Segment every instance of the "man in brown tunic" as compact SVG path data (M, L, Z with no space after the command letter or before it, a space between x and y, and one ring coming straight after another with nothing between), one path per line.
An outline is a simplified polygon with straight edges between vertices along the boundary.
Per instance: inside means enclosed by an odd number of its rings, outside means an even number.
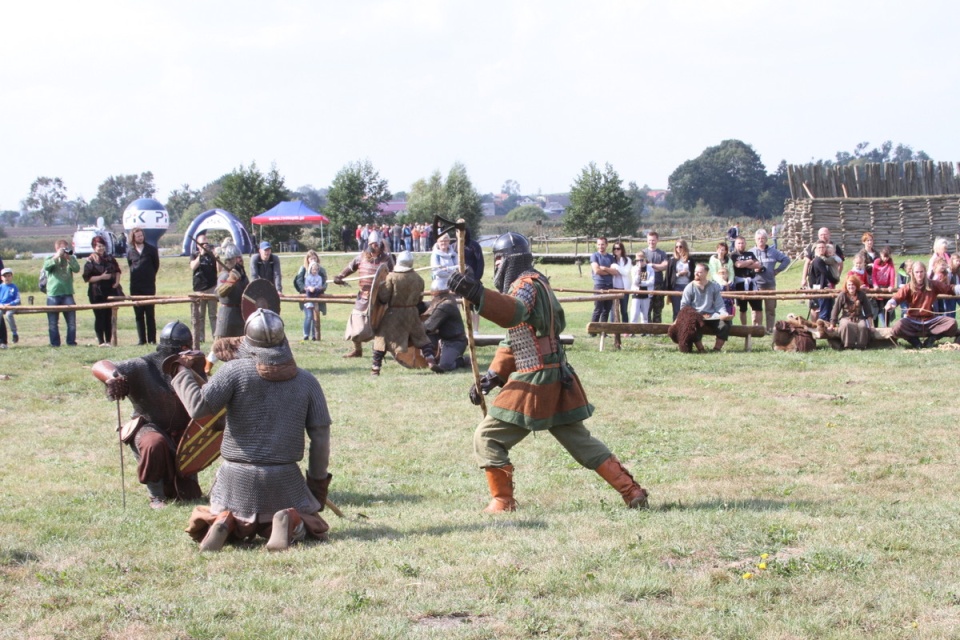
M387 277L378 293L378 302L389 306L375 333L373 349L372 375L377 376L380 372L384 355L387 350L394 354L405 351L412 346L419 348L428 364L433 370L437 366L432 343L426 335L419 313L418 305L421 301L424 288L424 281L413 269L413 256L411 252L405 251L399 254L395 268Z

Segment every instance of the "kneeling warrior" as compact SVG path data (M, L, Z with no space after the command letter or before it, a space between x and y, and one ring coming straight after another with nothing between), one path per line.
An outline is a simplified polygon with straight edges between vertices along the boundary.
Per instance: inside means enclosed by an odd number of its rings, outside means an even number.
M134 408L133 420L123 429L122 438L131 448L137 460L138 480L147 486L151 508L163 508L167 499L194 500L202 496L196 475L181 476L176 468L175 454L181 438L189 423L190 417L171 386L171 378L162 372L162 364L167 357L192 348L192 335L190 329L178 320L164 326L155 353L115 363L107 360L96 362L92 368L93 376L105 383L108 399L119 400L129 397Z
M308 535L325 541L329 527L317 513L324 509L331 476L328 472L330 418L321 385L312 374L296 366L279 314L261 308L249 316L245 324L245 336L233 359L225 362L210 382L201 387L189 370L194 364L188 354L180 355L172 384L193 418L213 415L226 407L226 420L221 452L223 460L210 493L210 506L195 507L186 532L199 542L201 551L219 551L228 538L249 539L258 534L268 538L267 549L280 551ZM304 455L304 431L311 440L306 480L298 464Z
M485 469L492 500L484 512L491 513L516 510L513 494L513 469L509 457L509 450L533 431L548 430L582 466L594 470L619 492L629 508L646 508L648 495L604 444L589 433L583 422L593 411L578 378L567 361L559 337L565 326L564 312L545 277L533 268L529 242L524 236L512 232L499 236L494 245L496 290L484 289L481 283L459 273L449 279L450 288L477 306L481 316L508 330L506 339L501 343L487 373L470 391L471 402L480 404L480 393L486 394L495 387L503 386L487 415L479 424L474 435L474 449L481 466Z

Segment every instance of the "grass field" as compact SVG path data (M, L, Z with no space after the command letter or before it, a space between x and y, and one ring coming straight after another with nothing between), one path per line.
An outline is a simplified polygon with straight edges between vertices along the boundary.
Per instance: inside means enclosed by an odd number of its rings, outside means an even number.
M627 338L621 352L597 352L598 339L584 335L591 304L569 305L567 331L577 337L568 354L597 410L588 425L651 491L651 511L631 512L597 475L579 467L547 433L530 437L513 451L519 512L495 518L478 513L488 499L483 474L472 459L472 432L481 415L466 399L470 375L407 371L389 361L379 380L369 377L370 360L343 360L342 331L349 307L331 305L320 343L299 343L300 313L292 303L283 310L298 363L315 374L324 388L334 422L331 497L348 518L330 515L331 541L269 555L260 544L202 556L183 531L192 503L152 512L126 452L127 509L122 510L115 408L88 370L97 359L138 356L132 310L121 312L120 344L115 350L93 347L92 312L80 312L80 347L49 349L44 316L19 316L21 343L0 353L3 396L0 426L0 638L953 638L960 627L960 521L957 504L960 411L947 383L957 369L956 352L891 350L851 353L822 348L810 354L776 354L763 338L750 354L733 338L721 354L681 356L666 338ZM180 293L189 288L186 259L163 259L160 293ZM545 266L556 286L590 288L574 266ZM158 324L189 317L186 306L157 307ZM297 261L284 257L283 266L289 288ZM780 287L795 286L800 269L790 269ZM35 273L36 262L13 262L14 269ZM782 302L780 312L801 311L800 302ZM342 264L324 259L331 276ZM481 352L482 365L493 355L489 347ZM200 478L209 489L212 468Z

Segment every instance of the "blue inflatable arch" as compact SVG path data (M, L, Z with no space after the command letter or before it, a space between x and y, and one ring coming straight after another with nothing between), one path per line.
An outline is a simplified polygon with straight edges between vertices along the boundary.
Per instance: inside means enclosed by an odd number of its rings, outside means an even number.
M245 254L252 254L254 250L254 244L248 232L239 221L228 211L221 209L212 209L198 215L191 224L184 236L181 255L190 255L196 248L194 239L199 233L214 230L228 231L239 249Z

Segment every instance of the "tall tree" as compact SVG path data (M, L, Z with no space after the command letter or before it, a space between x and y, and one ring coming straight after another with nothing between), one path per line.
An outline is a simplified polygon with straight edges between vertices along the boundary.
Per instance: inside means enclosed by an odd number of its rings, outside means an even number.
M326 205L327 201L326 197L327 189L316 189L311 185L305 185L298 188L293 194L294 197L299 199L307 206L311 209L318 212L322 211Z
M865 141L857 144L852 152L838 151L835 155L835 164L842 165L861 165L867 163L879 163L892 162L901 163L911 161L920 161L931 160L930 156L923 151L914 152L911 146L900 143L895 146L890 140L881 143L879 147L870 148L870 143ZM822 161L827 166L833 165L834 161Z
M607 162L602 173L593 161L581 170L571 187L570 204L563 216L563 220L565 232L575 235L585 235L589 237L608 236L628 236L635 233L639 222L635 215L631 200L622 187L622 181L611 165Z
M139 198L152 198L156 191L152 172L147 171L138 175L134 174L110 176L99 185L96 197L90 202L88 212L91 218L103 217L107 225L121 221L123 212L128 205Z
M631 208L636 221L640 221L647 203L649 189L645 184L643 188L639 187L635 181L631 181L626 192L631 202Z
M382 179L369 160L350 162L338 172L327 194L327 205L324 212L331 221L331 228L339 230L343 224L353 230L359 224L372 223L377 217L380 205L389 201L391 197L387 180ZM339 234L330 234L335 236L335 242L339 247L340 239Z
M441 171L437 170L427 179L420 178L412 186L407 201L407 218L414 222L432 222L436 215L440 215L446 218L450 217L448 213L444 187L444 180Z
M725 140L719 145L708 148L695 159L684 162L669 176L669 186L674 202L681 207L694 208L700 200L716 215L742 215L756 217L758 212L758 198L763 190L766 172L759 156L750 145L738 140Z
M417 221L432 222L436 214L451 220L464 219L472 235L477 236L482 218L481 196L472 185L464 165L458 162L452 166L445 180L439 171L435 171L428 180L418 180L412 187L407 202L408 215Z
M175 189L170 192L165 207L168 213L170 223L175 225L182 216L188 207L194 204L204 205L203 197L200 190L190 188L189 184L185 183L179 189Z
M274 165L267 174L261 173L254 162L247 169L242 165L237 169L221 178L222 189L213 202L214 206L228 211L249 228L251 218L290 198L290 193L285 185L284 180Z
M767 219L780 217L783 212L785 201L790 198L790 192L787 171L787 164L785 160L781 160L775 172L766 176L764 183L764 189L758 199L758 218Z
M22 204L31 217L38 219L45 226L49 226L55 223L58 215L67 199L66 188L61 178L38 177L31 185L29 194Z
M20 212L13 210L4 210L0 212L0 224L7 227L15 227L20 218Z

